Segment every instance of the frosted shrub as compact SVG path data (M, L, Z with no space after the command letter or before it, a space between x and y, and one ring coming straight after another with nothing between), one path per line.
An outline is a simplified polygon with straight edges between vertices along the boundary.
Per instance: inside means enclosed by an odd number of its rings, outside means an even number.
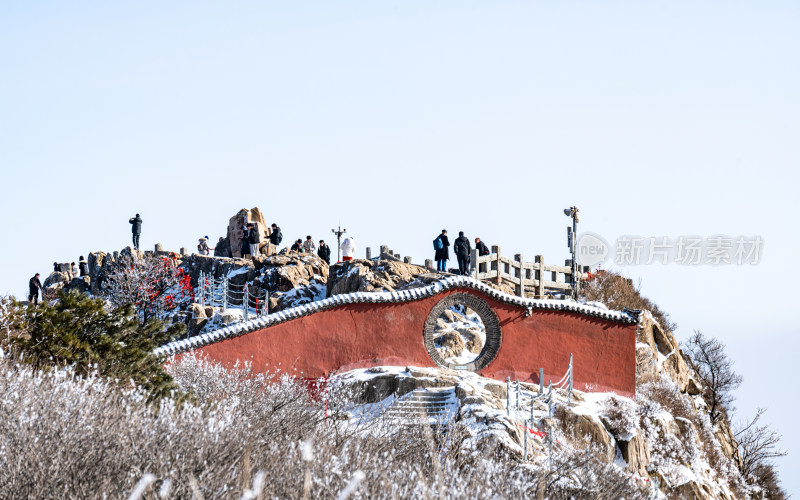
M445 434L426 425L397 425L378 416L370 420L353 421L344 400L347 390L311 388L286 376L253 374L249 365L228 370L188 357L169 366L178 384L195 395L181 407L164 398L157 407L146 402L146 394L124 390L93 374L80 378L64 368L39 373L23 366L0 360L0 491L2 498L127 498L142 478L147 477L142 498L155 498L158 491L169 491L168 498L207 498L238 499L260 490L263 498L312 498L333 499L362 472L363 476L349 498L533 498L540 492L551 498L634 498L636 491L615 468L594 462L584 465L581 453L561 452L552 472L543 464L523 466L501 452L477 454L462 447L471 430L456 422ZM575 489L590 478L594 485L586 493ZM587 466L591 477L579 478Z
M637 405L632 400L615 397L611 397L605 402L604 409L604 417L603 421L606 427L613 433L615 437L628 441L638 433L638 422L639 418Z

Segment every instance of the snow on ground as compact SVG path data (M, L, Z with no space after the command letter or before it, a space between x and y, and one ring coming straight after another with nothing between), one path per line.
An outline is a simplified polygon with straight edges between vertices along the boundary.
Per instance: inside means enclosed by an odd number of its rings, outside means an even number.
M540 463L548 452L549 432L553 434L554 448L564 452L580 452L585 445L573 440L575 436L565 435L554 419L557 406L576 416L584 416L611 438L612 464L633 480L648 484L658 475L666 488L675 488L693 481L718 495L731 494L727 482L709 465L695 423L686 418L676 417L647 398L637 400L610 393L586 393L575 390L569 405L566 390L553 388L551 405L547 402L548 390L540 394L536 385L511 383L511 392L506 396L506 383L483 377L475 373L431 368L385 366L346 372L332 377L332 382L369 384L375 377L415 378L417 383L405 386L438 387L451 381L457 395L458 412L453 415L455 420L466 427L470 436L463 443L464 449L478 451L485 442L498 442L505 448L521 457L527 445L530 463ZM647 467L650 477L635 474L624 460L617 442L629 442L638 435L644 436L650 451L650 461ZM374 419L397 402L397 398L392 395L354 412L360 416L369 415ZM658 498L666 498L662 492Z

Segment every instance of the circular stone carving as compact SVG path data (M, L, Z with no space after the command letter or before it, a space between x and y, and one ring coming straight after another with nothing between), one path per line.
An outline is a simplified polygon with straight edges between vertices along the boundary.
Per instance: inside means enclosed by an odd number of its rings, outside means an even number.
M467 370L476 372L486 367L497 355L501 342L501 330L499 320L491 307L479 297L466 293L457 293L446 297L437 302L431 310L425 322L423 334L425 347L433 361L440 367L458 370ZM484 342L481 349L477 352L480 342Z

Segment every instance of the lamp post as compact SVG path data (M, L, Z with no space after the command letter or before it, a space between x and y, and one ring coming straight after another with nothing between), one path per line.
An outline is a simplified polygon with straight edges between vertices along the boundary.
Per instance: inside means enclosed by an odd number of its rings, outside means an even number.
M577 223L579 222L579 209L576 205L563 210L565 215L572 218L572 227L568 227L568 245L571 255L572 281L572 294L573 298L577 298L579 280L578 279L578 266L576 256Z
M346 229L342 229L341 226L338 226L338 230L336 229L332 229L332 233L336 235L337 237L337 262L341 262L341 239L342 235L346 233Z

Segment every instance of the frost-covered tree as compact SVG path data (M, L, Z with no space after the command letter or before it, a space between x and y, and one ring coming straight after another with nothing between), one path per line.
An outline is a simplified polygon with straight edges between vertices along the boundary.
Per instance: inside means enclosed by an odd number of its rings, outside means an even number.
M140 259L133 259L119 266L105 278L102 295L106 298L115 306L122 306L133 305L143 325L148 319L164 311L175 309L181 302L190 300L192 291L189 276L182 267L177 267L175 260L167 257L147 257Z
M108 311L103 300L75 292L66 293L59 290L56 301L36 307L26 307L17 303L12 318L10 339L12 347L18 349L20 359L38 369L53 367L70 367L77 375L84 376L94 372L117 381L125 387L136 386L144 388L154 399L170 395L178 388L162 365L163 360L153 355L154 349L174 339L184 332L185 324L174 324L167 328L158 319L152 319L143 325L139 324L131 304Z
M708 406L711 421L716 423L722 415L730 413L734 408L732 404L734 400L733 391L740 386L743 380L742 376L733 371L733 362L725 352L725 345L717 339L705 337L700 331L695 331L693 336L686 342L682 346L687 359L705 388L704 398Z
M767 409L759 407L756 414L751 420L741 423L734 428L733 436L729 440L737 455L738 466L743 476L748 479L753 478L756 483L774 483L777 490L781 490L774 469L772 460L779 457L786 456L787 452L777 447L781 440L781 436L767 425L759 425L759 421Z

